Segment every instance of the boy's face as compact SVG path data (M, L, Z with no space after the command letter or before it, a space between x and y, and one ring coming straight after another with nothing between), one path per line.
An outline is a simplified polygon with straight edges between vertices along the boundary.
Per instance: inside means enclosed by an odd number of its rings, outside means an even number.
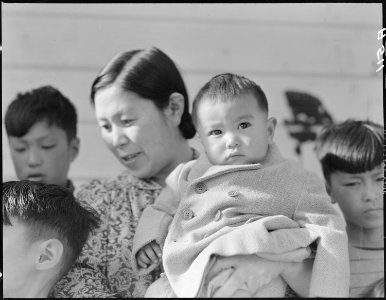
M329 183L327 183L327 189L332 199L337 201L342 211L349 226L360 227L366 229L373 229L378 228L383 225L383 163L382 165L368 172L352 174L338 171L331 174L330 177Z
M205 99L201 102L197 110L198 128L198 133L202 142L208 157L212 164L219 165L229 165L257 163L263 160L266 155L268 149L268 145L272 143L273 139L276 122L274 118L267 120L267 113L261 110L254 96L249 93L239 95L237 101L232 101L225 103L220 102L214 103Z
M32 126L25 136L19 137L9 136L9 141L12 158L17 176L21 180L28 180L60 185L66 186L70 163L74 160L78 153L79 142L78 139L74 139L68 143L66 132L62 129L54 125L48 126L47 121L41 121Z
M5 297L13 297L23 294L23 288L33 279L35 262L36 258L33 243L30 242L29 236L29 232L26 226L15 219L11 218L12 226L8 225L3 225L3 292Z

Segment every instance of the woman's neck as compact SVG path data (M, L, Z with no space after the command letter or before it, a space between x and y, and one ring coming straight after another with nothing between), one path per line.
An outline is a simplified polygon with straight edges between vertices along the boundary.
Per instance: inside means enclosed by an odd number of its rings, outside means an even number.
M167 176L181 163L187 162L193 159L193 153L192 149L188 143L186 139L182 138L184 139L175 145L171 146L171 149L173 149L172 161L154 178L161 186L165 186L165 181Z
M379 249L384 248L383 227L372 229L366 229L362 227L354 226L356 225L347 224L347 229L348 239L351 246L359 248L374 249Z

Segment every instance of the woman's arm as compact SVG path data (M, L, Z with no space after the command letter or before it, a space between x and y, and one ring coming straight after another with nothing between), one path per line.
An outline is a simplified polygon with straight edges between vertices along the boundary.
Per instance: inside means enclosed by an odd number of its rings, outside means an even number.
M225 282L215 290L213 297L230 297L239 289L246 284L249 290L253 294L264 285L281 275L283 278L297 294L304 297L308 296L310 280L312 269L313 259L308 259L302 262L293 263L268 260L254 255L236 255L229 257L219 257L207 275L206 279L208 282L221 272L222 270L232 268L233 272Z
M306 259L302 262L286 262L281 274L282 277L286 282L299 296L304 297L309 297L309 292L311 280L312 270L314 259Z

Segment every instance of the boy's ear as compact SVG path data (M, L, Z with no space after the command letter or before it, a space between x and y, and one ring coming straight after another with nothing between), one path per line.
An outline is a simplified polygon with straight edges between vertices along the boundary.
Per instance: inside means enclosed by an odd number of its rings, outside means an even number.
M272 117L268 119L267 124L267 134L268 144L272 144L273 142L274 135L277 122L276 118Z
M64 247L62 243L57 239L53 238L40 243L39 247L39 251L35 263L35 268L38 270L47 270L52 268L58 265L61 261L63 254Z
M77 136L75 139L74 137L70 143L71 160L71 162L73 162L77 156L79 152L80 142L79 138Z
M327 193L330 197L332 203L335 204L337 202L331 194L331 189L330 185L326 180L325 185Z
M167 118L171 121L173 125L178 126L179 126L181 121L182 115L184 111L184 98L182 94L175 92L169 96L169 102L168 106L164 109L164 112Z

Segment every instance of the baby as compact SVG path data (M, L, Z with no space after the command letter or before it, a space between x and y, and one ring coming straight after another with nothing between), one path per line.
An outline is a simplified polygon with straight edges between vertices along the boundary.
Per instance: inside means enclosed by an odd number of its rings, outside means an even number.
M276 123L275 118L268 118L268 103L265 95L259 86L247 78L232 74L221 74L213 78L202 87L194 101L192 115L205 151L198 159L178 166L166 179L167 186L153 204L145 209L136 231L132 255L134 264L141 273L150 272L160 261L161 253L166 276L162 277L149 288L146 296L212 297L216 286L206 281L206 275L213 265L217 256L253 255L280 262L300 262L314 257L312 274L305 274L309 281L302 296L321 297L344 297L348 295L349 274L346 232L343 219L331 203L322 181L315 175L307 171L294 161L283 158L273 140ZM283 297L287 284L280 275L260 288L246 286L233 296L270 297ZM217 284L229 276L232 270L226 270L215 279ZM165 284L169 284L173 293L162 295ZM158 288L161 281L163 288Z

